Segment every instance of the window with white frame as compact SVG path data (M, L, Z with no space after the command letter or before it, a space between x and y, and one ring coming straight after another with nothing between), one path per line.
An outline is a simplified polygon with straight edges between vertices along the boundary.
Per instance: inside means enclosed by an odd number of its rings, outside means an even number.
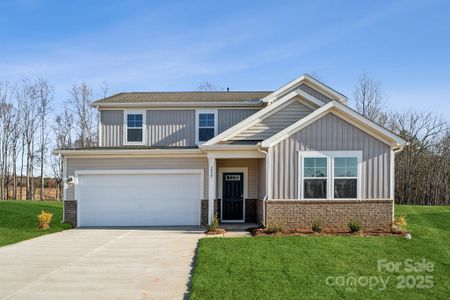
M361 183L360 167L362 155L362 151L336 151L310 152L299 152L300 173L301 175L299 185L300 197L304 199L360 199L360 191L359 187Z
M358 173L357 169L358 165L358 157L334 157L334 199L344 199L357 198L357 191Z
M144 114L139 112L126 112L126 135L125 140L126 144L142 144L144 141Z
M197 111L197 122L196 120L197 126L196 131L197 143L203 143L213 138L217 133L217 111Z
M304 157L304 177L303 181L304 189L304 198L309 199L327 199L327 158L325 157Z

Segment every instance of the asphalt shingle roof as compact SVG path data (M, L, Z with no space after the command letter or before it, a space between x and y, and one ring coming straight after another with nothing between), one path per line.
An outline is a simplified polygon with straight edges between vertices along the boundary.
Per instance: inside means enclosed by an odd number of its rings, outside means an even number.
M110 103L139 103L162 102L239 102L258 101L271 93L270 91L234 91L228 92L224 91L216 92L201 92L129 92L121 93L102 99L95 101L95 104Z

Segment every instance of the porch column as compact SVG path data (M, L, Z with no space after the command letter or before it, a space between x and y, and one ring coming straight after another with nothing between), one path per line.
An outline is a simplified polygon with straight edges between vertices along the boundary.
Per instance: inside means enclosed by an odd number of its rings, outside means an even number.
M214 215L214 201L216 193L216 159L214 158L208 158L208 177L209 181L208 188L208 225L209 223L210 225Z

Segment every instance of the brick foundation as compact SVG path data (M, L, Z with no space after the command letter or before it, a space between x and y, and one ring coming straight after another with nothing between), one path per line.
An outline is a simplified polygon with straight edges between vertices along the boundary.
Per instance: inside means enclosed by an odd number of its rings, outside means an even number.
M261 222L258 220L262 220L262 217L259 217L259 211L263 209L258 205L261 200L253 199L245 199L245 222ZM201 225L208 225L208 199L201 199ZM221 209L220 205L221 203L220 199L214 199L214 206L215 206L214 210L220 218ZM262 216L262 212L261 215Z
M359 220L363 226L363 230L374 231L376 230L389 231L391 226L393 209L393 200L319 200L315 201L299 200L270 200L266 202L266 223L268 227L280 225L287 230L311 230L312 223L316 220L320 220L322 224L323 229L329 231L348 231L347 223L352 219Z
M72 225L73 227L77 227L77 201L75 200L65 200L64 203L64 223L68 223Z

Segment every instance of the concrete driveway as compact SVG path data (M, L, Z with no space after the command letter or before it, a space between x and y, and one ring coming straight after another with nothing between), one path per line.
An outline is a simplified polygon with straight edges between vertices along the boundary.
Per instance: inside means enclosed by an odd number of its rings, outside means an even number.
M76 229L48 235L0 248L0 299L146 299L182 299L186 297L195 251L198 241L203 235L200 229L172 229L150 228L148 229Z

